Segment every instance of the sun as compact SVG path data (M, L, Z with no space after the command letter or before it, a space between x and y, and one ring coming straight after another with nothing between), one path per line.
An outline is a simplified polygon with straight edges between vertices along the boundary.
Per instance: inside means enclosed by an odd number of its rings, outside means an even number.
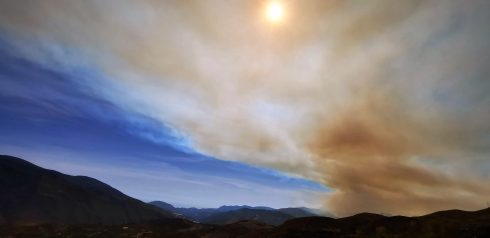
M266 16L269 22L270 21L272 23L278 23L282 21L284 17L284 5L278 0L272 0L268 2L265 9Z

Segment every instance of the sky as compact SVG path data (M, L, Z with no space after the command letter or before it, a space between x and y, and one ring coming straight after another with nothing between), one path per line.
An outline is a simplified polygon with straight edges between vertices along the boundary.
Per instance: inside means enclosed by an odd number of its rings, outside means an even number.
M82 174L101 179L131 196L145 200L162 200L184 206L206 207L227 204L263 205L276 207L295 206L319 207L341 216L364 212L411 215L419 215L446 209L476 210L485 207L490 197L490 52L490 2L483 0L420 0L402 1L380 0L264 0L114 1L108 0L66 1L20 1L0 1L0 153L20 156L37 164L71 174Z
M250 166L237 162L223 161L197 152L192 149L184 136L180 135L164 124L140 114L125 111L106 100L90 93L87 89L74 82L98 76L89 69L80 69L70 72L59 71L15 56L8 52L9 45L5 43L0 51L0 132L0 148L1 154L15 155L41 166L74 175L85 175L97 178L119 189L127 194L146 201L160 200L184 207L217 207L223 205L247 204L258 205L264 204L275 207L302 206L319 203L314 200L328 189L320 184L302 179L291 177L274 170ZM272 192L275 196L269 197Z

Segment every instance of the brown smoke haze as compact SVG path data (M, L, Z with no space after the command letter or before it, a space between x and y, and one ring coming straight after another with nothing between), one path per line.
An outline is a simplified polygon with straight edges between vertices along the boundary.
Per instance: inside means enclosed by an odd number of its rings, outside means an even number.
M108 75L106 86L92 85L94 92L103 95L125 109L144 114L176 128L192 140L194 148L219 159L234 160L275 169L319 182L333 190L324 197L324 208L341 216L365 211L394 214L417 215L444 209L480 209L490 198L489 174L490 170L490 27L490 2L482 0L435 0L431 1L353 0L286 0L286 19L280 26L271 26L262 18L263 1L208 1L0 1L0 26L3 31L16 35L19 49L29 56L44 62L70 67L80 62L71 62L69 53L59 52L43 42L55 41L78 50ZM22 44L36 38L41 43L28 48Z
M338 190L327 198L327 206L340 214L350 214L362 211L380 211L391 214L402 213L410 215L424 214L430 211L452 208L474 209L482 206L481 202L489 195L490 189L485 183L485 178L478 178L475 174L453 173L449 170L433 168L430 163L440 163L450 167L458 163L454 160L465 160L470 164L473 156L471 145L477 138L455 124L453 125L439 118L418 118L418 115L411 115L412 110L393 94L389 95L383 92L360 93L358 100L337 111L331 120L318 126L309 148L316 157L317 163L325 175L325 183Z

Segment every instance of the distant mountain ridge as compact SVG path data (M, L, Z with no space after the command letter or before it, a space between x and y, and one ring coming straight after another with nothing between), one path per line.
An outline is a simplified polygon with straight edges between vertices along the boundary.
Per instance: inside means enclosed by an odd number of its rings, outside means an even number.
M237 205L229 206L222 206L218 208L177 208L168 203L160 201L152 201L150 204L175 213L178 216L198 222L205 223L222 225L229 224L243 220L252 220L262 222L271 225L279 225L288 220L294 218L313 216L319 216L311 212L304 208L285 208L275 209L270 207L260 206Z
M211 238L234 237L250 238L265 237L275 238L284 237L390 237L395 238L430 237L459 238L490 237L490 208L474 211L448 210L417 217L390 216L368 213L362 213L338 219L327 217L313 216L294 218L285 212L294 213L300 212L294 208L276 209L257 209L240 206L227 206L223 208L205 209L189 208L190 211L201 211L214 212L201 223L197 223L175 217L170 211L177 208L168 203L158 202L161 208L141 202L126 195L104 183L92 178L81 176L70 176L51 170L47 170L15 157L0 155L0 237L156 237L206 237ZM264 223L275 224L283 224L276 226L268 225Z
M72 176L42 168L19 158L10 156L0 155L0 203L0 224L41 224L45 223L62 224L118 224L156 220L175 217L171 212L165 211L128 196L110 186L95 179L83 176Z
M275 226L280 225L286 221L296 217L276 210L265 210L257 209L243 208L241 209L222 212L218 212L204 219L202 223L210 224L223 225L231 224L242 221L256 221Z
M270 207L262 206L257 206L239 205L223 205L216 209L220 212L235 211L235 210L244 209L250 209L267 210L277 210L275 209Z

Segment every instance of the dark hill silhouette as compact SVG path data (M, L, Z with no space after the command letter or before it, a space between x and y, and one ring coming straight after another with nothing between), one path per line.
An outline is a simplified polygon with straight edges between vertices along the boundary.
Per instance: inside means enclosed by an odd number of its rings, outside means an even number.
M205 218L209 224L192 222L184 219L175 218L171 213L127 196L106 184L92 178L81 176L71 176L42 168L20 159L8 156L0 156L0 237L206 237L210 238L231 237L334 237L388 237L406 238L411 237L479 238L490 237L490 208L472 212L457 210L442 211L418 217L389 216L367 213L337 219L326 217L313 217L293 218L279 209L273 210L242 208L238 206L227 206L238 210L218 212ZM168 209L178 209L169 204L159 203ZM269 225L264 223L275 224L283 224L278 226Z
M158 207L167 211L174 212L175 212L177 208L176 208L171 204L161 201L153 201L148 204L150 204L154 206Z
M296 218L303 217L317 216L317 214L315 214L303 208L281 208L276 210L277 211L290 215Z
M173 217L171 213L165 211L130 197L124 194L110 186L95 179L83 176L70 176L55 171L42 168L26 161L15 157L0 155L0 223L17 224L39 224L43 223L66 224L94 223L99 224L116 224L136 222L142 222Z
M411 217L397 216L387 217L377 214L363 213L348 217L337 219L322 217L312 217L291 219L275 229L274 231L268 234L268 237L408 237L486 237L490 237L490 210L489 208L473 212L456 210L442 211L419 217Z
M324 217L309 217L292 219L276 227L256 221L241 221L225 225L217 225L193 223L182 219L172 219L155 222L131 224L123 226L83 225L61 226L54 226L50 225L13 227L0 226L0 237L111 237L201 237L214 238L233 237L252 238L263 237L267 238L322 237L336 238L345 237L363 237L410 238L416 237L467 238L483 238L490 237L490 209L486 209L474 212L465 212L463 217L458 216L454 211L445 211L419 217L407 217L399 216L387 217L367 213L339 219Z
M244 208L243 209L235 210L224 212L220 212L210 216L204 219L203 223L215 224L220 225L230 224L245 220L249 220L262 222L266 224L275 225L279 225L290 219L294 218L293 216L280 212L273 210L265 210Z

